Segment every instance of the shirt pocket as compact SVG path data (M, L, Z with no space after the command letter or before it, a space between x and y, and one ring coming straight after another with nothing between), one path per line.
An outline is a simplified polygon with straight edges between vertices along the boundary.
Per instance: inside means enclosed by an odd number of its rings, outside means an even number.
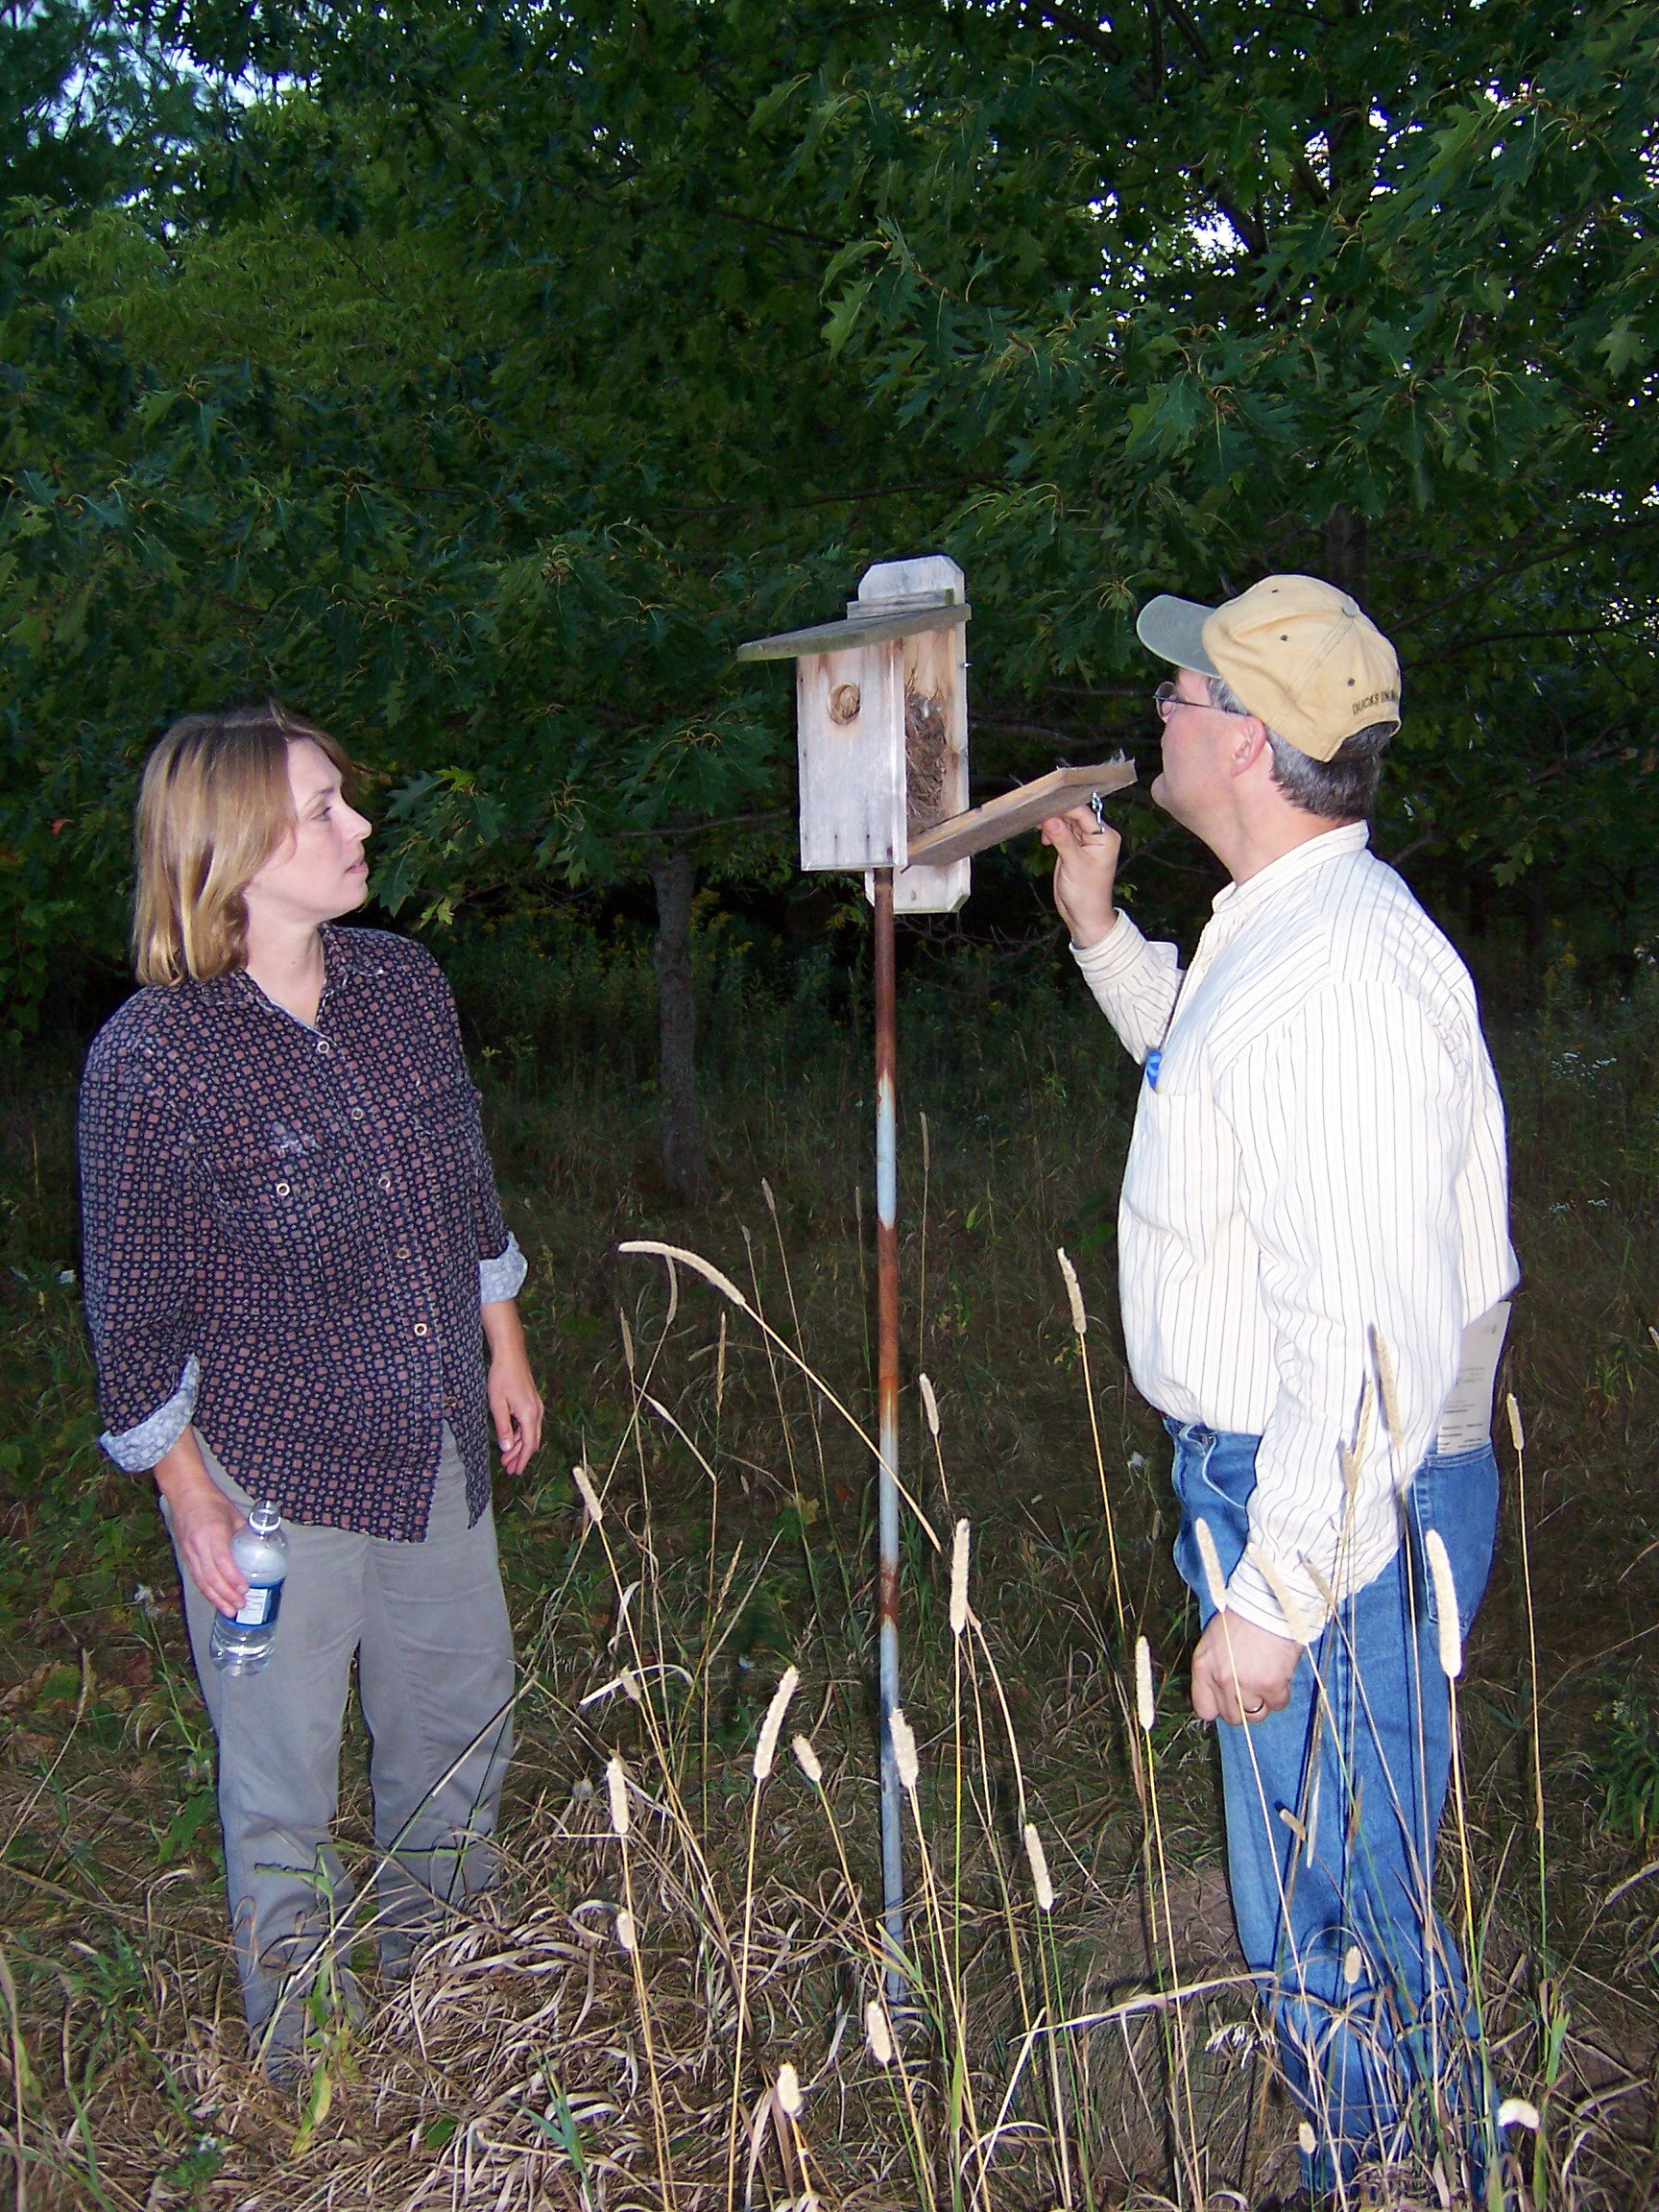
M215 1213L223 1235L251 1272L279 1296L285 1292L298 1304L338 1304L351 1299L363 1288L370 1265L369 1226L357 1179L348 1163L330 1146L319 1144L295 1157L266 1155L218 1162L214 1168Z
M479 1114L479 1094L467 1082L420 1092L411 1102L410 1118L438 1187L445 1190L471 1186L479 1170L487 1165Z

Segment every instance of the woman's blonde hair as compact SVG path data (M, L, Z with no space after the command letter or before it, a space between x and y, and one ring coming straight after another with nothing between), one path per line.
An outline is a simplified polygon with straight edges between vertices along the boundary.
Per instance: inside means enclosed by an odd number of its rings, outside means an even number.
M173 986L189 979L207 980L246 965L246 885L295 824L287 760L289 746L300 739L312 741L347 778L350 762L335 738L273 700L261 706L187 715L173 725L151 753L143 773L135 823L137 878L132 935L133 964L140 983Z

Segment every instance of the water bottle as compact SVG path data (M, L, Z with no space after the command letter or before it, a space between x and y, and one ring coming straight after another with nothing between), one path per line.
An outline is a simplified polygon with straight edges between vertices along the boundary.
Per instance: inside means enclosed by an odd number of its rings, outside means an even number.
M211 1657L217 1669L235 1676L254 1673L265 1668L273 1648L284 1579L288 1567L288 1550L276 1505L269 1502L256 1504L231 1543L232 1556L250 1585L246 1598L234 1616L215 1613L210 1641Z

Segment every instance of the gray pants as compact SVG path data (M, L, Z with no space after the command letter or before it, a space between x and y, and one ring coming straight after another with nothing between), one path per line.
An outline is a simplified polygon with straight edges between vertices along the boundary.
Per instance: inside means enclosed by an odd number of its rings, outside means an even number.
M329 1837L337 1803L340 1744L353 1655L370 1737L375 1844L384 1856L373 1920L384 1966L397 1970L417 1938L441 1921L444 1906L486 1887L496 1869L492 1837L512 1740L513 1649L491 1514L468 1528L464 1465L446 1426L428 1530L420 1544L285 1522L291 1555L273 1654L262 1672L237 1677L219 1672L209 1655L213 1607L182 1574L189 1638L218 1747L218 1791L236 1958L250 2027L258 2032L283 1995L297 1996L321 1952L342 1959L368 1914L346 1915L352 1892ZM202 1442L208 1473L245 1513L252 1503ZM284 2004L275 2041L297 2040L299 2008Z

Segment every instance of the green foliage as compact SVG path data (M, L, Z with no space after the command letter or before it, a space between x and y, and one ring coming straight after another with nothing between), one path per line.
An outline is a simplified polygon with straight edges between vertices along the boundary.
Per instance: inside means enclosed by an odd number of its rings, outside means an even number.
M383 894L398 912L439 921L640 871L665 833L733 876L787 866L791 744L784 681L731 663L741 637L833 606L868 557L947 543L973 584L977 765L993 780L1146 733L1133 609L1153 589L1222 591L1268 565L1320 568L1360 591L1407 653L1408 717L1386 798L1389 849L1503 887L1547 874L1553 902L1601 917L1626 955L1653 902L1642 880L1655 830L1650 709L1659 542L1653 166L1659 63L1653 6L1262 11L1257 0L1202 0L1106 23L1073 9L926 8L613 6L178 7L161 18L132 9L30 11L0 21L36 74L28 146L68 145L69 90L98 161L14 162L0 248L0 988L26 1021L64 959L116 963L133 765L173 713L273 688L342 730L385 805Z
M1659 1832L1659 1724L1649 1696L1639 1689L1621 1691L1605 1713L1593 1765L1593 1778L1600 1793L1599 1818L1603 1826L1642 1843Z

